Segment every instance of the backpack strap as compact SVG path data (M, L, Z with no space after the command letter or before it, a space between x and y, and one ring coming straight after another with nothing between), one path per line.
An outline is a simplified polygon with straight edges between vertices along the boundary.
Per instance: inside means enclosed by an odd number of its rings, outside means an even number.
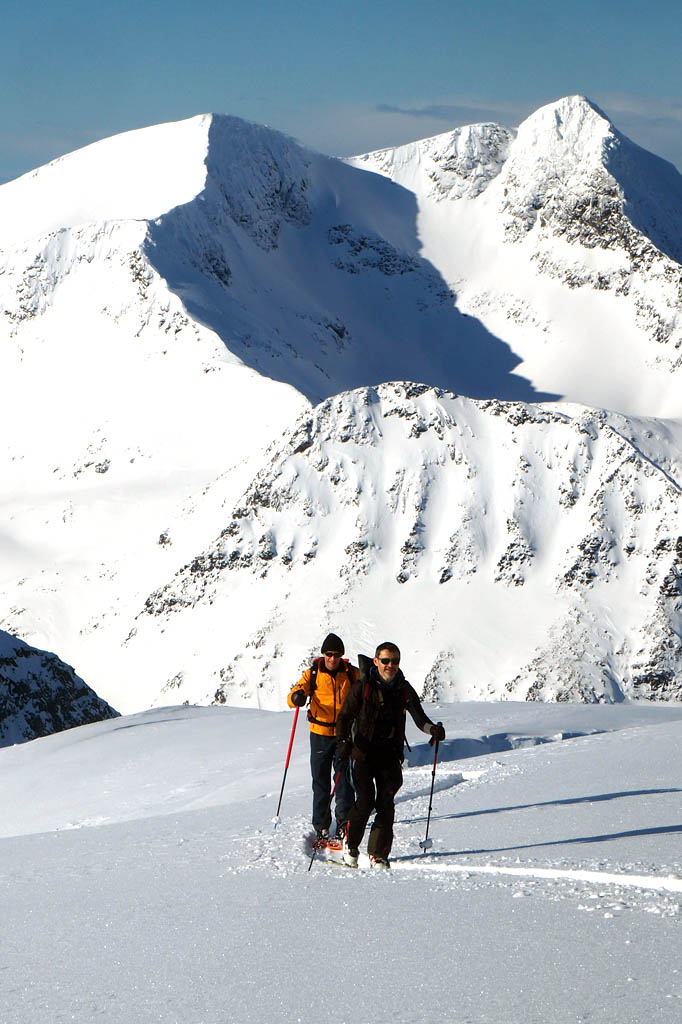
M313 695L316 688L316 683L320 659L319 658L314 660L311 667L310 682L310 692L309 703Z

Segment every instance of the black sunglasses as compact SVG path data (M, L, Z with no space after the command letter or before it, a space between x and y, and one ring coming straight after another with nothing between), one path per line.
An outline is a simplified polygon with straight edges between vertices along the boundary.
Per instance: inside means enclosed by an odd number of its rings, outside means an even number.
M325 657L336 658L341 658L342 656L343 655L339 652L333 651L326 651L328 652L323 652L323 653Z
M380 658L378 659L384 666L389 664L398 666L400 662L400 658Z

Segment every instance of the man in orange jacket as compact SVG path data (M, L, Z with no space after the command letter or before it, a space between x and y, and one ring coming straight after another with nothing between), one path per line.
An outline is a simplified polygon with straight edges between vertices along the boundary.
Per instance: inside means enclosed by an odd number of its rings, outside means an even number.
M328 838L331 821L331 778L340 772L335 795L336 836L343 837L349 813L355 799L347 762L342 764L337 757L336 726L338 715L352 684L358 677L358 670L343 658L345 651L343 641L331 632L321 646L322 658L316 659L311 667L305 670L301 678L290 691L287 700L290 707L302 707L309 697L310 701L307 715L310 729L310 758L313 794L312 822L319 840Z

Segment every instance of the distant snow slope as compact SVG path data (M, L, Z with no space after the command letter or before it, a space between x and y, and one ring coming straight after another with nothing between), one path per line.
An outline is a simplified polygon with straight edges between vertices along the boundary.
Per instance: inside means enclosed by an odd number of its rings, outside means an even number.
M99 697L65 664L54 654L33 648L7 633L0 631L0 747L19 743L78 726L116 717L118 713Z
M503 339L522 360L518 372L529 378L534 386L589 405L638 414L678 416L682 413L682 268L682 178L673 165L641 149L616 130L601 111L581 96L571 96L540 109L514 131L492 124L474 125L409 145L355 157L351 164L379 172L412 191L418 201L422 254L436 266L456 294L458 309L480 319L492 333Z

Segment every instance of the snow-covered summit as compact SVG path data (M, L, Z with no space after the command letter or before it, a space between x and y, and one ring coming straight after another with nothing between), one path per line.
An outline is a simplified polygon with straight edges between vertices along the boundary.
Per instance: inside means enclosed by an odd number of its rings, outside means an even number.
M99 141L59 158L0 187L0 249L59 230L84 224L123 220L150 220L195 197L204 187L211 115L200 115L190 119L130 131Z
M414 192L419 208L419 229L423 255L437 267L456 295L459 310L476 317L522 359L517 371L530 379L534 386L585 404L639 414L680 416L682 309L682 177L673 166L631 142L586 97L570 96L539 109L514 131L493 125L476 125L409 145L352 158L351 164L381 173Z
M437 201L443 199L476 198L500 171L508 155L510 146L515 135L514 131L492 123L483 123L461 127L449 132L397 147L380 150L352 158L349 162L356 166L377 171L417 193L429 196Z
M520 221L523 230L529 230L537 220L543 226L554 219L553 232L589 247L609 248L621 246L632 249L632 256L642 255L642 240L637 241L625 228L625 221L664 253L679 262L682 256L682 177L672 165L638 146L621 133L598 107L582 96L571 96L541 108L527 119L520 127L502 178L507 195L514 191L515 197L506 208Z

